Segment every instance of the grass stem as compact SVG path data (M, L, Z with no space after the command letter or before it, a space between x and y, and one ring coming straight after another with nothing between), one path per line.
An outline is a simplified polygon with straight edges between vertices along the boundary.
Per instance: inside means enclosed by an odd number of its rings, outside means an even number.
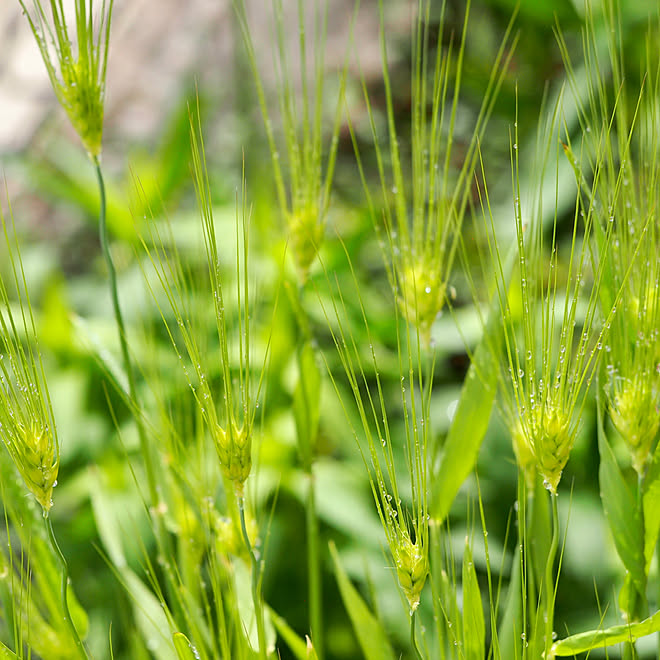
M252 595L258 636L259 652L260 658L267 659L267 652L263 608L261 600L261 564L251 544L247 530L245 518L245 503L243 495L237 495L237 496L241 529L244 541L250 557L252 572L251 570Z
M306 506L307 548L310 615L310 624L311 636L315 652L319 660L323 659L322 597L319 545L319 530L318 519L316 515L315 496L315 481L310 462L308 473L308 486Z
M639 660L639 656L637 652L635 644L632 640L628 642L624 643L624 646L622 656L622 660Z
M416 621L415 616L416 612L412 612L410 617L411 621L411 631L410 635L411 639L411 646L413 650L415 657L419 660L423 660L423 658L417 644L415 631L416 625Z
M555 590L554 568L556 555L558 546L559 528L557 497L557 493L550 493L552 509L552 534L545 571L545 583L544 587L545 595L545 617L544 652L547 657L553 642L554 612L556 591Z
M76 628L70 613L68 603L68 584L69 580L68 565L64 556L57 542L52 525L51 517L45 514L44 519L49 540L52 547L59 559L62 569L61 594L61 598L64 615L64 619L72 635L81 658L89 660L89 656Z
M152 460L145 430L140 415L141 409L136 387L134 374L130 357L123 318L119 301L116 271L110 250L107 228L106 213L106 197L105 184L99 159L94 157L94 164L98 182L100 198L99 223L99 230L100 242L107 268L114 314L119 336L123 365L128 383L128 393L134 408L134 412L139 438L141 452L144 460L150 498L152 506L158 506L158 496Z

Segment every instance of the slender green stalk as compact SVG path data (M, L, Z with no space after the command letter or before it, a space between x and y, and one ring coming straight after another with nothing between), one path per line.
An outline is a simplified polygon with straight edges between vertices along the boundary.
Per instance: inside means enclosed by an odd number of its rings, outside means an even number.
M252 595L256 621L259 647L259 656L264 659L267 658L267 652L265 631L264 614L261 597L261 564L251 544L247 530L245 519L245 504L244 497L237 495L241 529L243 537L251 562L251 569Z
M644 476L638 472L637 479L637 483L636 506L639 518L641 521L641 528L645 530L644 513L644 505L643 501L644 493ZM645 593L641 593L636 603L636 609L634 619L636 621L641 621L649 616L649 609L648 600ZM642 540L640 551L644 556L644 540ZM646 574L645 586L647 586L648 574Z
M320 374L315 367L315 351L313 347L309 316L305 307L303 298L304 284L299 282L296 295L290 290L290 299L293 306L300 333L297 346L299 378L294 397L294 416L296 421L297 439L302 465L307 477L307 495L305 501L306 523L309 623L314 650L319 660L323 660L323 619L322 596L321 561L319 533L319 525L316 513L315 482L313 468L316 458L316 439L318 431L320 387Z
M411 631L410 635L411 641L411 646L415 655L418 660L423 660L423 657L419 649L417 644L415 630L416 632L416 621L415 619L416 611L413 611L410 616L411 624Z
M634 641L629 641L624 644L623 652L622 656L622 660L638 660L639 658Z
M309 588L310 624L311 636L315 652L319 660L323 659L323 634L322 611L322 592L319 545L319 523L316 515L315 496L315 480L310 462L308 473L308 488L306 502L307 557L308 561L308 572Z
M98 182L100 199L99 222L99 238L107 269L114 314L119 336L123 365L128 384L128 392L138 433L140 448L145 468L150 505L156 511L159 503L159 492L154 466L146 432L141 416L142 410L135 382L135 377L128 347L124 322L119 300L116 271L110 250L107 228L106 213L107 207L105 185L99 158L94 156L93 160ZM168 562L174 558L174 552L169 534L161 515L154 515L154 530L159 550ZM169 599L177 613L181 614L181 602L168 569L167 591Z
M545 614L544 618L545 626L544 651L546 657L551 647L553 642L554 611L556 592L555 588L554 567L558 545L559 529L557 498L557 493L550 493L552 512L552 534L545 571L544 589L545 593Z
M59 559L62 568L61 597L62 605L64 612L64 619L72 635L81 658L86 660L90 660L89 656L75 626L69 610L68 601L68 584L69 580L68 565L64 556L57 542L52 525L51 517L45 512L44 518L47 532L50 543L52 547Z
M128 347L124 322L119 301L116 271L110 250L107 230L106 213L106 196L104 180L99 159L96 156L93 160L98 182L100 198L99 223L99 232L100 242L108 273L112 301L115 319L117 326L124 369L126 373L128 384L128 393L134 408L134 414L138 432L141 451L144 461L151 504L156 507L158 501L158 496L152 460L145 430L140 415L141 409Z
M648 603L644 593L638 593L635 598L634 610L630 613L632 621L640 621L644 619L648 616ZM640 519L642 529L644 529L644 519L643 492L644 480L642 475L638 473L636 501L637 515ZM624 643L623 653L622 656L623 660L637 660L639 656L637 650L635 640L631 640ZM644 541L642 538L642 544L641 553L644 554Z

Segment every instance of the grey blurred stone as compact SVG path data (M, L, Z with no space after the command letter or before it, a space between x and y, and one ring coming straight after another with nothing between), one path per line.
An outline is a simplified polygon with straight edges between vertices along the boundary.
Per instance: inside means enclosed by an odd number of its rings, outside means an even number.
M107 80L106 131L118 142L153 139L168 112L180 97L182 86L195 76L205 88L216 88L224 98L231 99L236 41L235 22L230 0L115 0ZM34 137L43 121L55 111L64 119L63 112L59 110L34 39L17 0L4 0L0 5L0 153L23 150ZM380 64L377 10L373 0L364 0L356 25L356 45L361 69L365 76L378 75ZM273 66L272 23L269 0L247 0L250 24L260 68L268 85L273 83L274 71ZM343 65L347 44L347 32L354 0L329 0L326 65L330 69L338 69ZM290 50L291 73L297 81L300 68L295 49L298 37L296 0L284 0L285 23ZM410 18L410 0L387 4L390 27L399 28ZM354 57L351 69L356 73L358 68Z

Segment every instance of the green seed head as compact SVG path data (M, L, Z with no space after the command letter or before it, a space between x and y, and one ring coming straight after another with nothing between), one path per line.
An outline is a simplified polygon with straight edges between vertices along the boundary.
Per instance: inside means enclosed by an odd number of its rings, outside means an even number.
M91 76L86 62L73 62L68 68L62 68L63 83L56 90L61 103L88 153L93 157L97 157L101 154L102 143L104 108L104 91L95 78Z
M45 512L49 511L52 506L52 491L56 483L59 466L59 457L56 443L48 427L34 422L27 425L19 422L9 433L5 440L14 461L29 490L33 493Z
M306 280L309 270L317 255L324 236L324 227L319 218L319 210L316 204L306 203L289 214L288 221L291 248L295 263L302 280Z
M19 0L35 37L55 93L85 147L92 158L97 158L101 154L105 93L105 86L110 26L112 14L113 0L101 2L100 12L92 0L77 0L75 10L75 25L69 25L61 2L48 2L49 9L45 10L41 0L34 0L32 12L28 10L24 0Z
M244 483L248 477L251 469L251 435L244 426L240 429L232 419L227 431L217 424L215 428L214 441L223 474L233 482L238 496L242 495Z
M420 602L421 593L425 583L429 568L426 548L418 542L413 543L407 531L401 527L397 527L397 542L393 550L394 559L396 567L398 580L412 611L416 610Z
M570 428L570 418L549 395L545 405L537 406L532 414L531 424L529 429L531 444L534 450L539 472L543 478L545 487L552 493L556 494L558 484L563 470L568 460L574 439L574 434Z
M660 426L660 411L658 405L658 393L648 385L648 379L640 375L630 380L626 378L617 389L610 403L610 413L613 424L624 440L631 454L633 467L641 476L651 452L652 445Z
M425 342L429 341L431 328L436 318L442 309L445 302L446 284L442 279L437 267L434 267L425 260L408 263L403 269L400 276L401 295L399 297L399 305L403 315L407 321L417 327Z

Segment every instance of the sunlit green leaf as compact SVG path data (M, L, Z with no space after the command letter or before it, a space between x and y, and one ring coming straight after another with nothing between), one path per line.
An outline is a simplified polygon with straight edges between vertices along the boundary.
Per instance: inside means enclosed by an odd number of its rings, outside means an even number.
M548 660L558 656L572 656L576 654L625 642L631 642L648 635L658 632L660 628L660 612L656 612L654 615L638 623L614 626L608 629L591 631L573 635L557 642L552 646Z
M480 589L469 543L466 544L463 560L463 645L466 660L483 660L485 647L485 623Z
M335 573L342 598L364 656L368 660L394 660L395 655L382 625L373 615L356 589L351 583L342 566L335 546L331 543L330 548L335 568Z

